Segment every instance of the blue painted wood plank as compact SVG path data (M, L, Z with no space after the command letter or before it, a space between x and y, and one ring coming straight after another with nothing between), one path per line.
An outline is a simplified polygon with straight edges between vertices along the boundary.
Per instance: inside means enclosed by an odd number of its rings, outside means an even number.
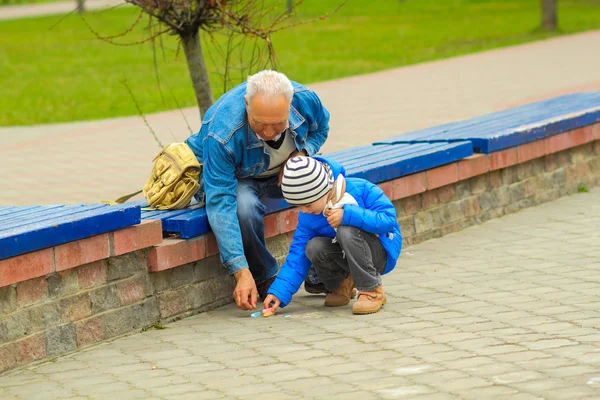
M199 208L199 209L164 220L163 221L163 230L170 232L174 232L179 233L181 238L186 239L204 234L210 231L209 226L208 219L205 208Z
M192 211L203 207L199 206L201 205L195 204L184 209L178 210L142 210L142 219L156 219L163 220Z
M40 215L42 215L45 213L55 212L59 209L63 209L66 207L63 205L53 205L51 206L40 206L24 207L20 207L8 214L0 216L0 228L4 224L10 224L11 220L33 219Z
M403 154L394 155L391 153L388 157L377 159L366 160L362 163L358 162L350 163L346 168L349 177L363 178L375 183L386 181L460 160L473 154L472 145L468 142L458 142L447 144L431 144L429 148L417 153L407 155Z
M140 223L140 206L124 204L99 208L84 212L64 216L61 220L46 220L6 230L0 232L0 259L11 257L28 252L42 249L104 233Z
M41 222L46 221L59 221L65 218L69 218L70 216L79 214L98 209L112 207L106 204L96 204L94 205L80 205L66 206L62 208L47 210L49 211L31 217L7 221L0 228L0 234L5 231L19 227Z
M374 143L376 145L386 144L450 142L467 140L472 142L474 149L478 152L488 153L531 142L546 137L592 124L600 121L600 91L590 93L577 93L556 98L466 120L408 133Z
M10 206L1 206L0 209L0 216L8 215L9 214L22 207Z

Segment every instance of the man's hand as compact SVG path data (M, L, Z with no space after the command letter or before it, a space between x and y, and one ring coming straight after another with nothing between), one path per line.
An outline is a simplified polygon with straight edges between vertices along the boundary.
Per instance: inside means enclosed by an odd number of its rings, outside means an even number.
M278 309L281 303L279 299L274 295L269 293L263 303L265 309L272 307L274 312ZM273 303L273 305L270 304Z
M280 188L282 180L284 172L284 169L288 159L298 156L308 156L308 154L306 150L302 150L300 151L296 151L292 152L283 164L281 165L278 179L278 185Z
M238 308L245 310L253 310L256 306L258 294L255 282L248 268L235 272L234 276L237 282L232 296Z
M341 225L343 218L344 211L343 208L339 208L341 209L329 209L327 215L327 222L335 229L339 227Z

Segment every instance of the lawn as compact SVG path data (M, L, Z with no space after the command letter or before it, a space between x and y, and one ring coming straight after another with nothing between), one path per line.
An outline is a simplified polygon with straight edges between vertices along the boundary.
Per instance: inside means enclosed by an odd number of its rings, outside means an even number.
M546 38L555 35L600 28L600 0L562 0L558 2L560 33L550 34L539 31L539 0L350 0L340 12L329 19L279 32L274 38L280 70L293 79L305 83L309 83L375 71ZM172 36L164 36L156 57L156 71L152 44L119 46L98 40L79 16L71 15L63 19L57 16L0 22L0 126L5 126L94 119L137 114L136 106L126 86L130 87L141 109L146 113L194 105L195 100L182 51L177 53L177 39ZM89 12L84 19L94 30L106 35L113 35L128 28L138 15L138 10L131 6L102 12ZM220 79L223 63L209 41L204 43L215 99L223 93L223 85ZM296 18L311 18L321 15L334 8L339 0L305 0ZM123 43L134 43L148 36L146 19L127 36L117 40ZM243 73L234 75L234 83L243 79Z

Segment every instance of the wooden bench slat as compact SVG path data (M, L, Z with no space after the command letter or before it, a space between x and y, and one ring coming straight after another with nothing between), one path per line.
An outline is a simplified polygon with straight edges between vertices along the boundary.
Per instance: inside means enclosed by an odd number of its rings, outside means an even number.
M0 259L11 257L21 254L50 247L127 227L133 225L140 224L140 206L128 204L109 206L99 208L91 206L88 211L65 215L58 219L45 220L30 224L0 231Z
M476 152L488 153L531 142L543 138L592 124L600 121L600 91L590 93L577 93L510 109L466 120L408 133L374 143L375 145L409 143L428 143L462 141L466 140L471 141Z
M472 145L468 142L457 142L448 144L431 144L429 149L417 153L409 154L392 154L388 157L379 159L366 160L362 163L357 161L348 165L347 170L349 177L363 178L375 183L383 182L414 173L422 171L463 159L473 154Z
M10 216L13 212L26 208L30 209L38 207L39 206L29 206L25 207L11 206L1 206L0 209L0 217Z
M27 218L30 219L45 213L51 210L63 209L70 206L60 205L53 205L51 206L45 206L23 207L18 207L11 213L7 215L0 216L0 228L4 224L10 224L14 220L18 220Z
M109 207L107 204L97 204L93 205L69 205L61 208L48 210L48 212L43 212L38 215L31 216L27 218L17 219L12 220L0 225L0 236L5 231L14 229L23 226L25 226L41 222L59 220L64 217L80 214L94 210Z

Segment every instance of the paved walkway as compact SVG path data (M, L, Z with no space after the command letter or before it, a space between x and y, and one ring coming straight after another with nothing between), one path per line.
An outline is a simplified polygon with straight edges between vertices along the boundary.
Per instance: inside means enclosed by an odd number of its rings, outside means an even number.
M383 279L389 301L382 312L368 316L352 316L349 307L324 308L323 297L299 293L290 306L273 317L256 319L230 305L168 325L166 329L136 334L86 349L44 364L0 375L0 399L13 399L261 399L445 399L600 399L600 273L600 188L587 193L574 195L405 249L396 269Z
M49 15L62 14L66 14L72 12L76 12L76 0L70 1L63 1L46 3L28 4L13 5L0 7L0 21ZM125 6L124 0L85 0L85 10L98 10L105 9L117 6Z
M327 152L370 143L374 140L421 128L472 117L518 105L576 91L600 90L600 51L590 51L600 44L600 30L551 40L385 71L377 73L310 85L320 96L332 115L330 136L322 151ZM153 159L159 149L140 116L107 120L27 127L0 128L0 151L5 168L0 168L1 193L0 205L23 204L90 202L117 197L141 187L150 173ZM149 122L164 143L184 140L190 133L182 114L177 110L148 116ZM193 131L199 130L199 116L195 107L183 110ZM14 171L19 171L19 178L15 180Z

